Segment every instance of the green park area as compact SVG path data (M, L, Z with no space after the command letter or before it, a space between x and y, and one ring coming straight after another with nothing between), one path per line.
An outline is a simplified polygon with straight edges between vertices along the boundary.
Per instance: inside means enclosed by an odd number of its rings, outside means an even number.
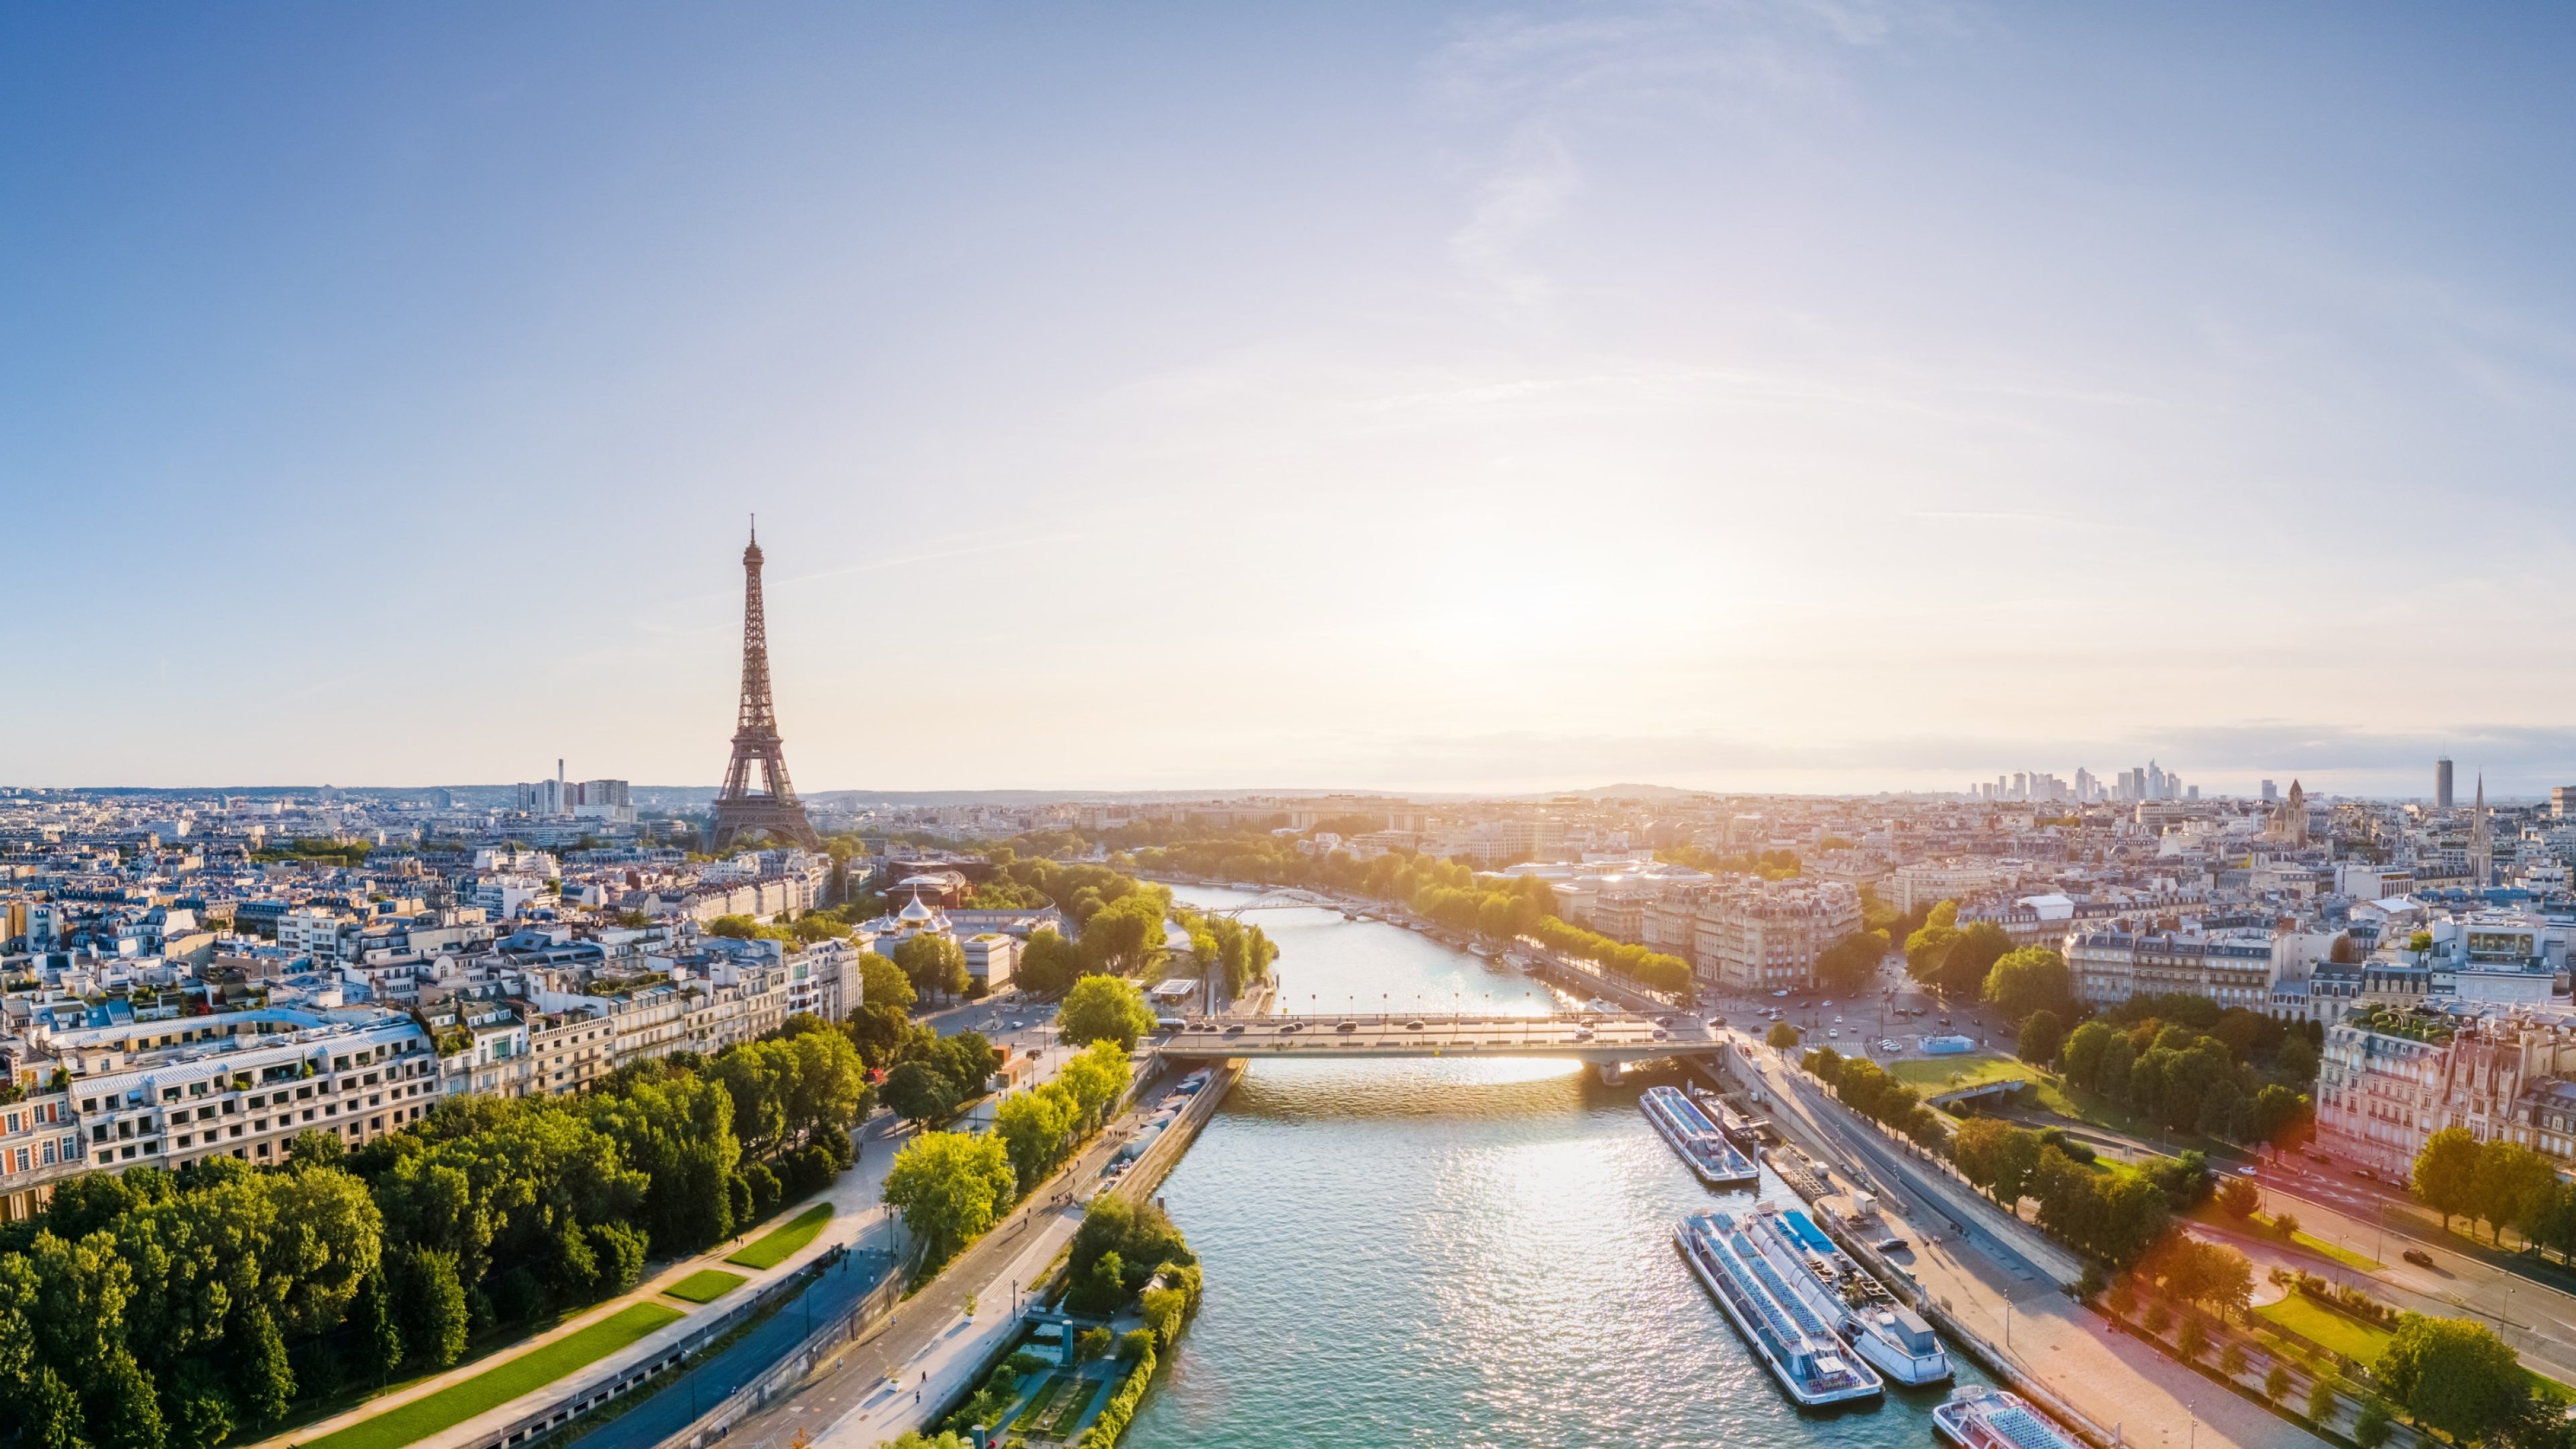
M810 1208L788 1223L766 1234L742 1250L728 1257L725 1261L759 1270L771 1269L811 1242L835 1211L830 1203L822 1203Z
M667 1295L693 1303L704 1304L723 1296L747 1281L744 1275L713 1268L698 1271L663 1290Z
M2393 1336L2389 1331L2326 1308L2295 1291L2276 1302L2255 1308L2256 1315L2327 1349L2363 1364L2373 1363Z
M305 1449L398 1449L527 1394L631 1344L682 1315L660 1304L640 1303L581 1330L502 1363L478 1375L375 1416L353 1426L310 1442Z
M1927 1096L2015 1078L2035 1081L2041 1074L2029 1064L2008 1056L1987 1054L1899 1060L1886 1065L1888 1073Z

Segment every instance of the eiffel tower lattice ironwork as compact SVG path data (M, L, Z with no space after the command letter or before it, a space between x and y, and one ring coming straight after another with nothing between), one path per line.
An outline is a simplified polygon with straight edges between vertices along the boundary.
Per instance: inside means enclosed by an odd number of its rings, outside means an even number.
M718 848L761 834L819 849L820 841L795 793L786 768L771 695L761 575L763 560L754 529L743 557L746 581L742 682L738 723L725 780L716 800L712 844ZM751 788L755 766L760 774L763 789Z

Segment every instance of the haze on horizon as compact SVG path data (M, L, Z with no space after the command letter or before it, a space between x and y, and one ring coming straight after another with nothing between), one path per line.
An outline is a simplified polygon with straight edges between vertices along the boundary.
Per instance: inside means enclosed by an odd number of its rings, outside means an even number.
M2013 769L2113 772L2153 757L2211 791L2300 777L2314 790L2423 795L2438 749L2505 795L2576 781L2575 302L2570 276L2576 14L2550 9L1741 3L1153 8L21 7L0 18L0 456L14 589L0 780L13 784L512 781L550 772L715 784L732 724L744 517L761 515L778 709L804 790L1277 786L1524 791L1631 781L1739 790L1947 789Z

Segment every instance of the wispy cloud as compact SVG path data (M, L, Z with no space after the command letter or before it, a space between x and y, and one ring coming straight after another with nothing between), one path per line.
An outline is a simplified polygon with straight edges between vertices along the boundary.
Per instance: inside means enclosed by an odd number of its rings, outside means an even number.
M1471 280L1520 306L1542 302L1551 292L1546 276L1525 256L1523 244L1562 212L1582 180L1576 150L1585 131L1669 119L1670 115L1729 115L1752 122L1779 105L1842 105L1848 52L1889 47L1908 26L1950 19L1940 7L1899 8L1867 0L1704 0L1541 18L1518 13L1466 17L1426 63L1426 91L1437 113L1463 128L1499 128L1499 138L1477 144L1493 158L1476 168L1468 219L1451 239L1452 254Z
M1470 220L1451 238L1452 254L1471 277L1516 304L1529 307L1546 299L1550 289L1545 275L1521 255L1521 242L1557 215L1580 183L1571 156L1562 142L1548 129L1536 125L1522 130L1504 167L1483 182Z

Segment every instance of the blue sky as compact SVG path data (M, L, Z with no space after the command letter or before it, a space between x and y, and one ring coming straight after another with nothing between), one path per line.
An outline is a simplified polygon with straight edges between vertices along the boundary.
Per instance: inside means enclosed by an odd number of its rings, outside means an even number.
M2115 770L2153 757L2203 783L2422 793L2438 747L2509 792L2576 780L2575 579L2572 13L2551 8L1747 4L1194 7L19 7L0 24L0 462L14 622L0 780L24 784L482 781L573 772L712 783L731 723L742 519L762 514L780 708L806 789L1322 785L1522 790L1634 780L1729 788L1941 787L2020 768Z

